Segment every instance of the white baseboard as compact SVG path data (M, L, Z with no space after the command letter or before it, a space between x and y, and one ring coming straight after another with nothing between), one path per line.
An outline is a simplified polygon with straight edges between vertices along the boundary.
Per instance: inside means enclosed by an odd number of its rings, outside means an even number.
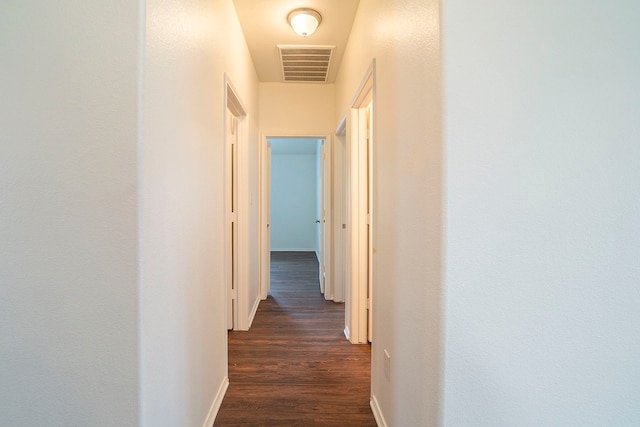
M229 385L229 381L228 376L225 376L221 384L215 397L205 421L202 427L212 427L220 408L225 394L227 390Z
M350 341L350 332L349 327L345 327L344 332L344 334L348 341L349 339Z
M255 301L253 307L249 316L248 327L250 329L258 309L261 299L259 296Z
M377 401L377 400L374 395L372 395L370 401L370 406L372 410L375 420L378 426L379 427L388 427L388 426Z

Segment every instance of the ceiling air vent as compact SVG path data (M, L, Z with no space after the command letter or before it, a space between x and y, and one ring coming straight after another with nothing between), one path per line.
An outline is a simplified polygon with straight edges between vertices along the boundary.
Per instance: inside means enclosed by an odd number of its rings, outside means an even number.
M326 83L328 76L329 66L333 50L336 46L304 46L278 45L281 60L284 82L291 82L314 83Z

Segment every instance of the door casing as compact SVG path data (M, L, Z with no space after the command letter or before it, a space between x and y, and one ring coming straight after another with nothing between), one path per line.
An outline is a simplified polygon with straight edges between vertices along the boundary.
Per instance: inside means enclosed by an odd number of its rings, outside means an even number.
M333 144L333 138L331 134L311 134L272 132L261 132L260 153L260 163L261 167L260 178L260 215L259 234L261 238L259 246L260 250L259 258L261 263L260 270L260 294L262 299L266 299L270 284L270 210L271 188L270 184L271 170L271 153L268 139L296 138L324 140L326 157L326 168L330 172L331 164L331 148ZM331 270L332 248L332 235L330 231L332 227L331 206L331 197L326 197L324 209L325 215L325 222L322 235L324 259L320 260L320 274L322 274L324 261L324 294L327 299L327 289L332 290ZM331 187L330 173L325 173L323 180L323 186L328 192Z
M375 86L375 60L374 58L353 99L347 124L347 182L348 206L346 273L348 280L346 284L345 302L348 306L345 311L345 334L352 344L360 344L373 341L373 320L375 285L375 182L376 178L375 157Z
M260 297L262 300L266 299L270 288L270 270L271 260L270 256L271 240L271 158L271 144L264 135L261 135L261 143L259 149L260 175L260 199L259 232L260 240L259 245L260 249L259 260L260 282Z
M228 313L230 306L226 303L226 316L228 321L233 320L233 330L248 330L251 322L248 307L248 247L249 225L248 216L249 208L248 204L247 171L247 129L246 110L228 76L224 74L225 128L225 181L224 185L225 191L225 277L227 282L225 286L225 301L231 301L232 315ZM229 160L233 151L237 161L234 173L237 179L231 177ZM235 146L234 148L226 136L231 134L229 126L235 126ZM230 236L230 229L229 224L233 221L236 235L235 237ZM232 210L230 204L233 197L236 201L235 205Z

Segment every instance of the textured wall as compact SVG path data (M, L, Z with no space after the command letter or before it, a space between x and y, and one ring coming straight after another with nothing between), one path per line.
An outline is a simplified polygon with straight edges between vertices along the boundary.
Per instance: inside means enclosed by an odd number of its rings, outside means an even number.
M228 74L248 112L246 129L250 146L243 146L242 150L248 158L247 173L240 184L247 189L247 204L254 210L245 214L252 225L244 237L248 242L257 225L257 79L231 0L201 1L150 0L146 4L147 22L145 43L143 140L141 146L141 240L142 426L202 426L227 373L224 283L224 128L224 72ZM256 276L249 272L249 306L258 297ZM257 252L249 252L254 264L246 260L257 272Z
M445 93L447 213L446 228L446 336L444 426L608 426L640 425L640 261L640 126L640 52L637 43L640 38L640 4L630 1L491 1L480 4L452 0L444 1L443 41Z
M137 235L137 179L138 3L129 1L49 2L4 1L0 18L0 93L0 298L0 426L54 425L67 426L138 426Z
M439 17L438 2L421 0L382 1L369 0L361 2L336 85L336 110L335 125L345 115L372 60L376 58L376 80L374 132L374 260L372 378L372 394L388 424L392 426L415 426L436 425L438 419L440 338L441 245L442 217L440 75L439 52ZM390 379L384 376L383 353L386 348L391 355Z
M335 86L331 85L279 83L260 83L260 129L269 136L322 136L333 132L337 124L334 119Z
M93 0L80 4L64 1L51 5L9 1L0 17L3 61L0 78L3 95L0 134L0 287L0 358L0 425L131 426L164 426L203 425L223 388L227 371L223 255L223 150L224 72L230 77L248 111L243 150L246 172L240 184L246 191L246 242L257 241L258 82L231 0L126 2ZM257 247L250 245L246 261L248 311L257 297Z
M315 154L272 154L271 231L271 250L292 250L315 251L316 247L316 194L316 185L317 179Z

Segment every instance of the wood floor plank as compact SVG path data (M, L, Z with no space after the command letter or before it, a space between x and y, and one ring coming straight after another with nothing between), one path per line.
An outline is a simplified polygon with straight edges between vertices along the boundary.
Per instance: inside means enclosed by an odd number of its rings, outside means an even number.
M369 406L370 386L370 345L351 345L343 336L344 320L344 305L326 301L320 293L318 279L318 265L314 252L273 252L272 257L271 290L267 300L261 302L252 327L249 332L229 331L229 374L230 384L215 422L215 427L248 426L349 426L360 427L377 426Z

